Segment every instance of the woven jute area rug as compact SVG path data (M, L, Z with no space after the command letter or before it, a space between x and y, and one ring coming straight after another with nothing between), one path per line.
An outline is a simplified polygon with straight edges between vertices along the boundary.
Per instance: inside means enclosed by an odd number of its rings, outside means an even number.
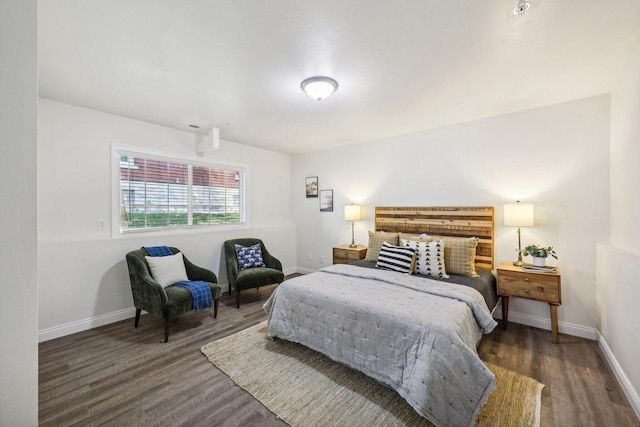
M271 340L266 337L266 321L257 325L225 338L205 345L200 349L211 363L227 374L235 383L252 395L280 418L292 426L433 426L430 422L416 413L414 409L395 392L363 374L335 362L323 355L298 344L282 340ZM477 421L476 426L538 426L540 417L540 398L543 385L531 378L486 362L487 367L496 375L496 389L482 409Z

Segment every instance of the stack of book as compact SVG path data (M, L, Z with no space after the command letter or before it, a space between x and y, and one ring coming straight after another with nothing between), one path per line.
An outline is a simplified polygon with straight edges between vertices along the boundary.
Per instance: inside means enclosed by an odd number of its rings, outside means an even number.
M541 273L553 273L557 272L557 267L553 266L537 266L530 264L523 264L522 267L523 270L528 272Z

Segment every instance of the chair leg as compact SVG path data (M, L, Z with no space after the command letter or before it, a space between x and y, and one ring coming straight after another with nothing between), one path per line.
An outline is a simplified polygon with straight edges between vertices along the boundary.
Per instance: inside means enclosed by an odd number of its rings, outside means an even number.
M214 302L214 318L217 318L218 308L219 303L219 299L215 299Z
M240 304L239 303L240 290L236 290L236 298L237 308L239 309Z
M170 323L169 319L165 319L165 324L164 341L165 343L168 342L170 327Z
M134 326L136 328L138 327L141 313L141 309L140 308L136 308L136 310Z

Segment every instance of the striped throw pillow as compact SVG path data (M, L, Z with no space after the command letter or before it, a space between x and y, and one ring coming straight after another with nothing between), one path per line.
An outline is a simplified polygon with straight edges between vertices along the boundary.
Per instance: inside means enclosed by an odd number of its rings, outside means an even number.
M415 260L416 252L414 249L407 247L401 247L392 245L383 241L377 262L376 267L404 273L409 273L412 271Z
M450 278L446 273L444 255L444 242L441 240L430 242L424 242L401 239L405 246L416 250L417 254L415 265L413 273L431 276L441 278Z

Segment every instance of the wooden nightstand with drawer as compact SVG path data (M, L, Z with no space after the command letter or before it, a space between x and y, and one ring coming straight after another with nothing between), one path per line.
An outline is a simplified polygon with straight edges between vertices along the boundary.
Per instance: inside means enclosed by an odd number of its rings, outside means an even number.
M359 245L354 248L348 246L350 245L346 244L333 247L333 264L344 264L353 262L359 260L364 259L366 255L367 251L367 247Z
M510 262L501 262L497 269L498 294L502 297L502 313L503 329L506 329L508 325L508 309L510 297L517 297L549 303L552 329L552 340L555 344L558 339L558 326L557 309L561 302L561 277L559 269L552 273L541 273L525 271L519 266L515 266Z

